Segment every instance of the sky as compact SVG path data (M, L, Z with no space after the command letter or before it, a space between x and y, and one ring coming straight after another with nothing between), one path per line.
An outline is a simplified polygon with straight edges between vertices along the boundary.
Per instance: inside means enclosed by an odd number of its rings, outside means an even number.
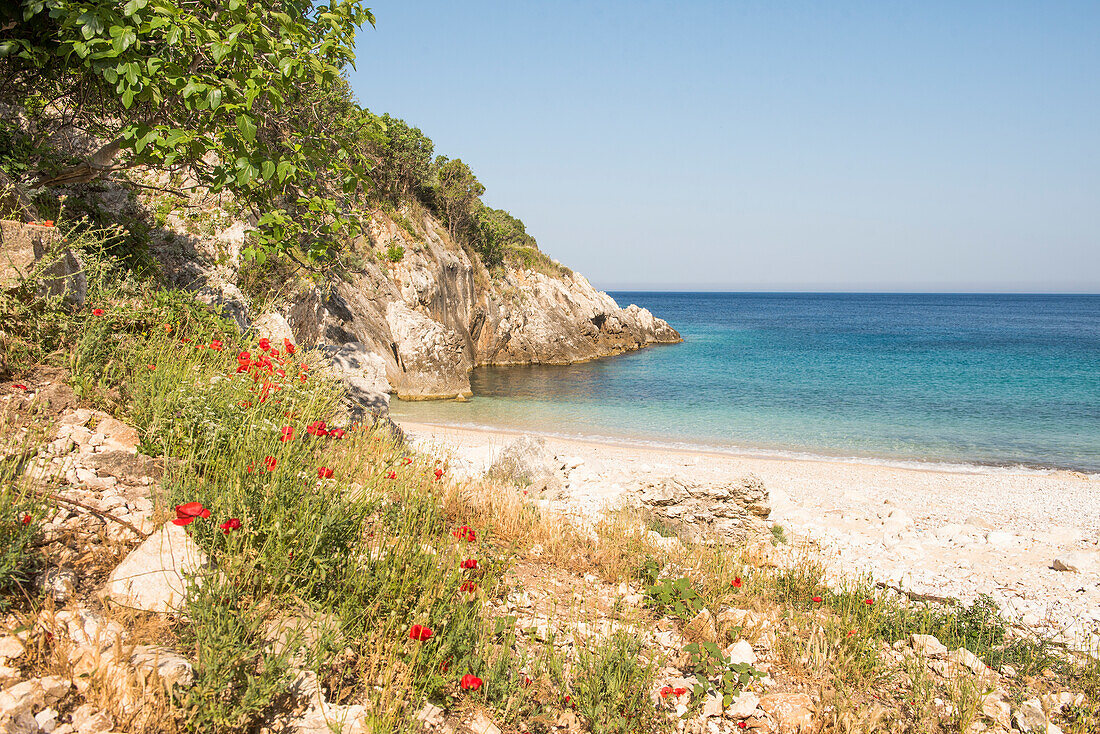
M463 2L368 0L378 22L360 31L352 86L362 106L404 118L434 140L436 152L467 161L486 189L485 202L520 217L543 250L605 289L1100 292L1100 2L786 2L770 0L711 2L470 0Z

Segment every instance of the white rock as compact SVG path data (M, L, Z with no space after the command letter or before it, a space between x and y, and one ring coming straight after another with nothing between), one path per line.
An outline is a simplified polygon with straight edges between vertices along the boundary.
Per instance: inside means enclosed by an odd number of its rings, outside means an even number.
M25 651L25 647L19 639L10 635L0 638L0 661L11 660L22 656Z
M717 693L712 693L707 695L702 708L701 717L706 718L719 716L723 715L722 695Z
M112 601L120 605L145 611L176 612L182 608L189 576L197 573L207 562L205 554L187 534L185 529L168 522L127 556L111 574L105 590Z
M1056 571L1075 572L1100 572L1100 551L1075 551L1063 554L1054 559L1052 566Z
M737 719L745 719L753 715L759 704L759 698L756 694L746 691L738 695L725 710L725 715L730 718Z
M933 635L913 634L910 638L910 643L912 647L919 655L932 658L940 658L948 656L948 649Z
M738 640L724 651L731 664L735 664L746 663L751 665L756 662L756 657L751 644L745 640Z
M54 710L50 708L46 708L36 714L34 718L40 730L47 734L51 734L57 727L57 723L58 713Z

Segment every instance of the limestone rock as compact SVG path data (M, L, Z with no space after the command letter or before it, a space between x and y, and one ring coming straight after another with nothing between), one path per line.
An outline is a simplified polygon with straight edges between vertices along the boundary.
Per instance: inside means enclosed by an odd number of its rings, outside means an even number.
M75 594L78 575L74 569L67 567L51 567L42 572L37 579L37 586L56 603L62 605L68 602Z
M703 703L701 714L702 718L706 718L722 716L724 711L723 702L723 698L721 694L716 692L712 692L707 695Z
M13 635L8 635L0 638L0 663L5 661L17 659L23 655L25 651L24 645L18 638Z
M296 344L295 336L287 320L280 314L276 312L267 312L254 319L252 327L260 338L267 338L282 351L284 339Z
M689 640L695 642L716 642L717 634L714 618L710 611L704 608L700 610L696 616L684 626L684 636Z
M794 734L811 731L813 726L813 703L809 695L804 693L777 693L760 696L759 707L775 720L781 734Z
M460 337L455 331L404 304L395 302L387 305L386 320L392 335L398 363L401 373L393 386L401 399L430 399L472 395L467 372L473 366Z
M947 656L949 660L970 670L977 675L989 676L994 674L992 672L978 656L965 648L959 648Z
M473 717L465 724L472 734L501 734L501 729L482 711L477 711Z
M16 288L25 278L32 277L36 293L41 297L62 297L67 304L77 306L83 304L87 295L87 279L83 269L83 265L75 254L61 243L58 230L54 228L8 220L0 220L0 289Z
M360 342L352 342L341 346L325 345L321 347L328 358L333 373L344 385L349 405L349 412L358 420L367 412L388 409L391 387L386 375L386 361L368 345Z
M168 522L127 556L111 574L106 585L106 593L112 601L120 605L145 611L164 612L178 612L182 608L189 576L197 573L207 562L205 554L187 534L185 529Z
M1056 571L1071 572L1094 573L1100 572L1100 551L1076 551L1063 554L1053 560L1052 566Z
M103 734L110 731L113 727L113 719L106 713L98 710L92 705L85 703L78 707L71 715L72 725L77 734Z
M189 686L193 679L193 669L191 663L176 652L164 647L147 645L135 646L130 655L130 660L135 668L155 672L162 682L169 687L179 686L184 687Z
M716 539L724 543L738 543L768 533L764 520L770 512L767 490L758 478L751 474L737 481L706 484L700 484L686 477L643 478L633 493L636 504L675 529L688 541L705 542Z
M1006 730L1011 729L1011 707L1003 692L996 691L987 695L983 696L981 703L981 711L983 716L996 723Z
M544 438L524 434L508 444L501 450L488 472L490 476L511 481L520 486L529 487L537 491L546 489L553 490L560 487L560 479L557 472L558 464L548 449Z
M731 664L737 664L746 663L751 665L756 662L756 656L752 646L747 640L739 640L728 647L724 652Z
M735 698L725 710L725 715L730 718L739 720L748 718L753 715L759 705L760 699L755 693L744 691Z
M947 649L935 636L920 634L912 634L910 638L910 643L915 652L924 657L933 658L945 658L948 653Z
M1013 722L1016 728L1023 732L1041 732L1046 734L1049 720L1042 708L1039 698L1033 698L1024 702L1013 714Z

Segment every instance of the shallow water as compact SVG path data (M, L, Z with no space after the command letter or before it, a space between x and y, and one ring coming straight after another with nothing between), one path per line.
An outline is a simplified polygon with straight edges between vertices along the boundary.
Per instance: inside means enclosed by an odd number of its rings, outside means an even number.
M650 293L612 293L621 306L635 302L668 321L683 334L685 342L578 365L479 368L470 375L474 397L469 402L391 403L394 416L408 420L519 429L571 436L592 436L739 451L775 452L907 462L920 461L1073 469L1100 473L1100 296Z

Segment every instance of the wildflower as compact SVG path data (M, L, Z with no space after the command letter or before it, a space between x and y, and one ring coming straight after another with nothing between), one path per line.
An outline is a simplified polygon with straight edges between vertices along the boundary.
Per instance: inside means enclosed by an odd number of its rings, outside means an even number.
M288 355L292 355L295 353L296 349L295 345L288 340L290 339L284 338L283 342L285 351Z
M161 326L162 327L166 333L170 333L173 329L173 328L170 324L166 323Z
M660 689L659 693L660 693L661 697L666 698L673 695L674 691L673 687L669 686L665 686Z
M233 530L239 529L241 525L241 521L237 518L231 518L219 526L225 534L229 534Z
M281 430L280 442L286 442L290 441L294 439L294 428L290 426L285 426Z
M271 348L270 340L266 337L260 339L258 345L261 350L267 353Z
M238 402L238 406L245 409L249 408L252 406L252 402L247 400L246 400Z
M465 540L469 542L475 542L476 538L476 534L474 530L465 525L452 532L452 535L459 540Z
M16 389L27 391L28 389L26 385L21 383L17 383L12 386Z
M192 339L185 337L180 338L180 342L185 344L187 343L191 343Z
M178 526L186 526L196 519L201 518L205 519L210 517L211 511L203 506L200 502L195 501L180 505L175 507L177 517L171 521Z
M317 436L322 437L327 435L326 425L324 421L315 421L307 426L307 433Z
M874 603L873 599L869 598L868 598L864 600L864 604L870 606L872 606Z
M327 479L332 477L334 473L332 469L324 467L319 467L317 471L318 477L322 479Z
M209 348L216 351L222 351L223 347L223 342L220 340L212 340L209 345Z
M54 221L52 220L43 220L45 221L41 222L41 226L48 227L53 227L54 225Z
M738 728L743 729L747 728L747 723L743 720L738 722Z
M462 593L466 593L471 594L476 593L477 589L477 584L472 581L464 581L460 586L459 591Z
M328 434L330 438L338 439L342 439L345 435L345 430L338 428L328 430Z
M246 351L242 351L237 354L238 363L244 365L248 365L251 360L251 356L250 352Z
M101 316L105 313L104 309L98 308L96 308L92 310L92 314L95 316Z
M675 688L673 692L675 696L679 697L687 693L687 687L679 687Z
M272 348L270 352L271 357L275 359L281 363L283 361L278 359L279 351L278 349Z
M477 568L477 559L467 559L461 562L460 567L468 570L472 570Z
M281 369L277 369L275 372L276 375L281 378L285 378L285 371Z
M483 680L471 674L467 674L462 677L460 684L461 688L467 690L477 690L482 686Z
M856 630L851 630L847 633L847 637L849 637L849 638L855 635L856 634Z
M815 596L812 598L812 602L817 603L821 603L823 598L819 596Z
M30 514L24 514L23 518L22 519L22 524L27 525L31 523L32 519Z
M408 465L412 463L412 459L411 458L406 456L402 460L402 464L407 466Z
M271 456L265 456L263 462L265 467L269 472L274 471L278 463L276 458Z
M408 636L411 639L422 642L429 639L434 635L433 631L429 628L415 623L410 629Z
M391 480L396 479L396 474L394 471L390 471L386 476L386 478Z
M735 578L731 583L732 588L741 588L743 584L741 577L735 577Z
M531 685L533 680L524 672L523 677L522 686L527 687Z
M154 364L147 364L146 366L150 371L154 371L156 369L156 365Z
M247 465L246 469L246 473L253 473L254 469L254 464L251 463Z
M441 479L443 475L443 470L438 468L434 471L435 478L437 481Z
M450 665L450 659L446 659L440 663L439 670L441 674L445 674L449 671Z

